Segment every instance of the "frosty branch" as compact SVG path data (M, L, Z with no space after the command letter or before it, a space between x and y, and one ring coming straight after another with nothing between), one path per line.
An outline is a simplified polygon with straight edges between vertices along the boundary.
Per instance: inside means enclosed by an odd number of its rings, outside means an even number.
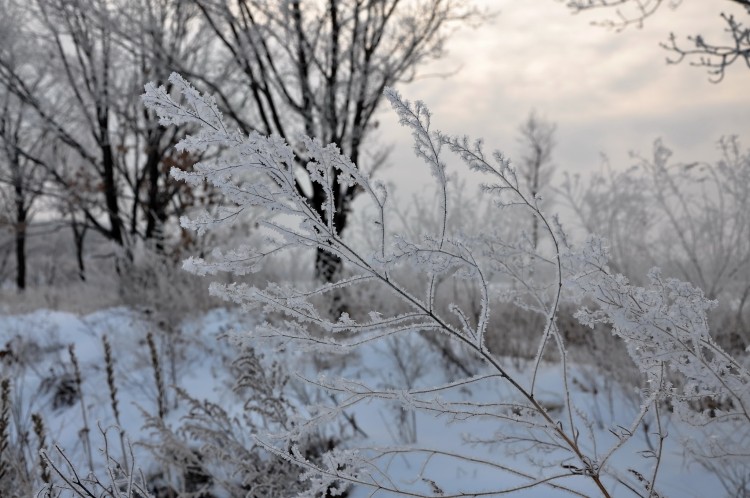
M430 113L422 102L411 104L390 88L384 92L403 125L411 129L417 155L428 164L439 188L439 232L413 239L390 232L387 188L358 169L338 148L301 135L297 140L304 151L310 180L324 193L320 205L312 205L295 184L296 155L282 139L227 129L213 98L201 95L175 73L169 80L185 104L180 103L163 87L147 84L144 103L159 114L162 125L196 123L202 131L181 141L177 149L200 153L214 147L223 151L217 159L196 164L194 172L172 171L174 177L195 185L207 181L233 205L217 218L206 213L182 221L184 227L202 231L230 221L247 209L262 210L261 225L268 234L262 246L215 253L213 259L190 258L185 267L199 274L226 272L239 276L258 270L267 259L292 248L322 250L345 261L348 274L336 282L295 288L274 281L262 288L248 283L211 284L211 293L232 302L285 316L260 325L247 340L275 347L344 354L388 337L443 333L469 356L483 363L486 373L427 388L384 389L360 378L312 378L300 370L297 378L335 394L336 405L310 407L309 417L278 433L256 436L256 440L274 454L302 466L311 484L304 496L314 496L346 483L413 496L477 496L506 493L541 484L581 495L580 486L589 486L609 498L613 483L624 480L610 465L612 454L623 449L650 410L666 400L683 407L685 415L710 424L729 416L747 430L750 376L744 367L718 347L708 333L705 314L713 303L687 283L662 278L657 270L650 273L651 288L635 287L608 269L606 243L593 236L580 250L570 246L558 220L543 213L537 198L520 184L510 161L498 152L487 158L481 143L432 131ZM535 475L503 465L468 448L460 454L434 448L387 448L333 449L314 464L298 449L299 441L359 404L380 401L399 403L404 409L435 414L457 424L472 418L496 425L492 438L467 438L479 444L530 444L545 448L547 459ZM582 437L587 420L571 397L566 345L556 320L563 298L597 308L591 312L584 306L577 315L583 324L607 323L626 343L631 357L649 382L630 429L612 430L613 438L601 452L593 438ZM483 188L500 209L520 208L535 215L543 231L537 248L525 233L510 241L490 234L447 234L446 221L450 209L443 147L454 153L475 173L490 178ZM492 270L518 281L516 301L546 317L535 357L524 372L515 372L488 348L486 338L491 329ZM379 243L367 253L342 237L336 225L334 192L343 187L361 189L375 208L376 219L369 221ZM465 489L427 477L436 454L470 465L494 467L525 481L518 485L500 485L485 489ZM345 312L333 317L323 301L337 291L379 285L409 309L396 315L390 309L372 309L358 317ZM478 287L481 301L477 318L457 305L439 306L436 290L447 277L468 280ZM551 410L536 388L541 365L555 355L561 380L562 410ZM451 399L458 390L487 383L509 387L514 398L488 401ZM390 476L387 455L410 454L424 463L414 480L404 483ZM704 396L732 398L731 411L713 420L688 408L689 400ZM656 460L649 478L637 473L643 490L628 486L637 496L655 496L661 450L650 455ZM417 293L398 277L398 269L409 266L425 276L426 289ZM666 369L687 379L681 391L665 379ZM577 483L569 487L557 483L563 479ZM546 350L550 340L557 346L553 353Z

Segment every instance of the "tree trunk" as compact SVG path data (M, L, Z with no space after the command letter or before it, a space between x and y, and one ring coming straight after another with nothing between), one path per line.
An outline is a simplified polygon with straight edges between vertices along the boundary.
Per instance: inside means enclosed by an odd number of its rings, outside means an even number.
M26 234L26 218L25 213L18 213L18 218L15 227L15 239L16 261L16 284L19 291L25 290L26 286Z
M118 197L117 188L115 180L115 166L111 146L108 144L102 146L103 160L105 200L110 226L111 239L122 247L124 240L122 234L122 224L119 212Z
M324 282L334 282L335 276L339 273L343 263L339 257L326 251L323 247L316 250L315 265L315 278ZM321 185L313 182L313 191L311 201L314 208L323 219L326 219L329 214L323 211L322 207L325 203L326 195L324 190ZM336 225L335 228L340 233L344 227ZM344 219L344 226L347 220Z
M148 196L145 208L147 223L145 234L146 239L155 241L155 248L158 253L163 253L164 249L164 244L163 235L161 228L167 217L165 211L166 204L163 201L158 182L160 174L159 167L161 162L158 150L158 144L151 143L146 165L148 177Z
M315 267L315 277L324 282L333 282L340 273L343 266L343 261L337 256L332 254L319 247L316 252ZM356 187L348 187L343 191L334 189L335 198L334 201L335 211L333 215L333 221L337 233L340 234L344 231L347 225L352 203L357 192ZM324 220L328 215L322 208L325 202L325 192L319 184L313 182L313 194L311 200L312 205ZM335 187L338 187L337 180L334 176L333 182Z
M78 267L78 276L81 281L86 281L85 270L85 265L83 256L84 248L84 238L88 227L84 225L79 227L78 223L73 218L71 225L73 233L76 252L76 259Z
M16 222L14 228L16 260L16 283L18 291L23 291L26 287L26 272L27 268L26 259L26 242L27 220L27 208L25 204L24 186L21 178L19 162L16 156L16 174L14 180L15 199L16 209Z
M535 161L533 167L533 178L531 188L533 201L536 206L536 196L538 195L540 187L540 170L542 166L542 152L541 148L538 144L535 148ZM533 246L534 250L538 250L539 226L539 220L537 214L533 212L532 221L532 230Z
M318 248L316 252L315 265L315 278L321 281L329 283L334 281L337 274L340 273L343 263L339 257L328 252L323 249Z

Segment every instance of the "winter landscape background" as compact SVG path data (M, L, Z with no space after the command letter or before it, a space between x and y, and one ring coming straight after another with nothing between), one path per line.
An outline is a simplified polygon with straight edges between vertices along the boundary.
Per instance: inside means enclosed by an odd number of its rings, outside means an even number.
M750 153L748 149L750 61L750 3L744 0L707 3L654 0L539 1L383 0L238 1L220 0L0 0L0 496L210 497L239 496L619 496L664 497L750 496L750 310Z

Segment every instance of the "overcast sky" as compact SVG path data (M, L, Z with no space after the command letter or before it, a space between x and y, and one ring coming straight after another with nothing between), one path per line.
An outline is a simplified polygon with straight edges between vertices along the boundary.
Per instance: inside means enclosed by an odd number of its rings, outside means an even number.
M661 137L674 151L677 162L712 161L717 157L716 142L723 135L738 134L746 147L750 147L750 70L742 61L735 64L720 84L709 83L707 71L687 64L668 65L665 61L669 53L658 46L673 31L680 37L700 32L708 39L722 37L723 22L719 17L720 10L745 15L729 1L685 0L677 10L663 8L640 29L631 27L620 33L590 25L591 21L613 15L613 11L574 15L558 0L485 0L480 3L500 12L496 19L477 29L463 29L452 36L448 56L424 69L423 74L460 69L459 73L446 78L425 78L397 88L406 98L424 100L433 112L435 126L447 133L484 137L487 147L498 148L511 157L517 157L517 128L532 109L558 124L557 145L554 157L560 171L585 172L599 168L601 153L606 153L614 167L625 168L633 163L627 153L632 150L648 154L655 139ZM427 177L413 173L414 168L424 168L411 157L410 137L389 110L380 114L382 141L394 145L389 169L381 175L402 185L404 176L408 175L408 191L418 191Z

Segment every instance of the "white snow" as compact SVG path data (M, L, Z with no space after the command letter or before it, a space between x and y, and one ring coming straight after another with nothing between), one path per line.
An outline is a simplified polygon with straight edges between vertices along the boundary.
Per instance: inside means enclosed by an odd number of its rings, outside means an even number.
M144 420L141 411L156 413L156 391L145 335L151 329L160 347L166 385L174 375L178 385L196 398L213 400L232 412L240 413L243 401L231 392L233 379L229 366L234 355L231 343L218 337L231 330L248 330L258 321L255 317L227 310L215 310L177 325L170 344L169 334L157 332L147 318L127 308L111 308L83 316L43 309L29 314L0 316L0 343L16 354L24 346L23 363L4 362L4 374L12 376L14 402L21 422L28 424L31 412L42 413L51 439L63 447L70 458L82 468L86 467L80 432L82 425L80 404L53 408L55 381L71 370L67 347L73 343L82 369L84 399L92 427L92 446L101 448L101 436L95 432L96 423L105 428L115 423L109 398L101 337L107 335L112 345L122 425L133 442L147 441L151 436L141 429ZM523 443L510 446L467 446L464 436L479 438L491 436L495 431L523 434L506 423L476 418L451 423L445 416L416 412L417 445L450 452L489 457L499 465L508 465L536 476L540 471L538 465L547 455ZM435 456L419 475L427 454L394 455L387 467L392 479L415 489L430 490L432 480L446 491L477 490L524 484L529 481L487 466L458 464L452 459ZM627 425L639 407L616 386L608 393L602 375L580 366L571 368L574 404L592 417L591 434L580 436L589 449L595 440L600 451L615 440L609 429ZM691 434L692 428L668 420L666 445L657 487L666 496L689 497L711 496L720 486L715 477L683 460L680 438ZM351 442L356 446L392 447L396 444L393 420L396 411L390 401L373 401L347 410L369 437ZM367 378L370 383L394 387L405 382L384 342L362 348L358 357L347 363L341 373L349 377ZM415 356L411 360L422 365L416 377L408 380L415 386L436 385L446 381L438 358L415 336L397 345ZM501 379L490 379L444 395L447 400L495 401L512 399L513 393ZM651 461L640 456L639 451L646 449L643 432L628 443L610 462L617 469L633 468L649 476ZM539 398L549 406L561 403L559 366L543 364L537 381ZM571 476L558 481L593 497L597 493L587 479ZM571 496L543 486L513 494L526 497ZM156 468L150 453L135 445L138 463L147 473ZM182 408L171 409L167 417L170 424L178 424ZM286 351L284 361L304 361L305 356ZM353 489L352 497L370 496L371 489ZM615 486L616 497L631 495L623 486ZM566 472L558 467L543 470L544 475ZM592 378L600 391L595 397L590 392ZM633 482L632 476L622 476Z

